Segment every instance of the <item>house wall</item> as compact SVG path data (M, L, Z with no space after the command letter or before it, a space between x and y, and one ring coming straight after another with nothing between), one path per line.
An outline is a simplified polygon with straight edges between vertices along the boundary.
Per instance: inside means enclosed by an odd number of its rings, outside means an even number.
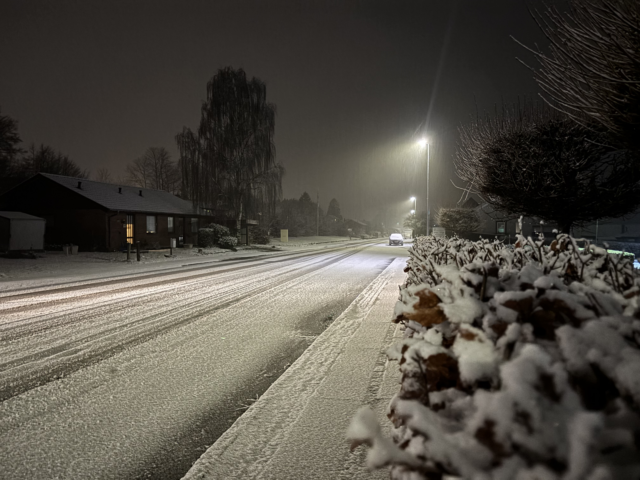
M106 249L106 224L107 212L98 209L58 210L46 210L42 209L40 215L45 218L47 222L45 234L45 242L49 245L58 245L71 244L78 245L81 251L87 251L102 250Z
M195 217L161 214L133 213L134 219L134 242L140 242L142 249L162 249L169 248L172 238L176 240L176 246L180 246L180 237L182 237L182 243L197 245L197 233L191 233L191 219ZM107 215L108 230L107 234L109 241L108 250L120 250L126 248L126 221L127 213L116 213L112 212ZM156 233L147 233L147 215L156 215ZM170 216L174 218L173 231L169 233L168 226L168 220ZM207 220L199 219L198 226L205 224Z

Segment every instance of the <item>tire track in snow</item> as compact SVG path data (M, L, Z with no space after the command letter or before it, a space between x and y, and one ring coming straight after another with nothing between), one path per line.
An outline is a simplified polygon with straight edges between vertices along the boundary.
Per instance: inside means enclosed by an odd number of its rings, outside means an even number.
M311 256L322 255L347 249L356 249L360 250L375 244L367 243L327 248L321 250L315 249L309 249L292 252L276 253L271 253L267 255L258 255L251 257L240 257L183 264L175 267L165 267L150 271L125 273L106 277L92 278L56 283L40 286L4 290L0 290L0 302L4 298L28 298L35 294L52 294L81 289L119 284L125 281L135 281L164 276L179 275L189 272L232 265L259 262L266 264L275 263Z
M200 317L249 299L254 296L316 272L356 254L358 250L321 259L312 258L300 265L283 266L292 270L282 278L283 272L276 270L267 278L273 280L264 286L264 280L248 283L246 279L240 282L245 289L239 292L237 287L212 298L206 296L197 301L191 300L189 306L179 303L168 310L162 305L159 312L136 319L80 338L36 351L0 365L0 402L47 382L69 374L165 333L170 330L191 323ZM150 288L149 283L137 288ZM60 332L63 338L67 332Z

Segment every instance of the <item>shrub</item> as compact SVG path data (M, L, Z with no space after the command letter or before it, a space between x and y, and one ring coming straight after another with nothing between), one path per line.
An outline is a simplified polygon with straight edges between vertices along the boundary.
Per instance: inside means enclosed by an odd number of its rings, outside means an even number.
M236 246L238 241L236 237L228 236L224 236L219 239L218 244L221 248L231 249L235 249L235 245Z
M467 478L637 478L640 474L640 383L640 278L629 261L585 242L583 252L569 235L559 235L549 246L520 236L512 251L499 242L416 238L407 266L408 277L395 308L394 320L406 325L406 338L388 350L389 359L398 360L402 377L400 390L387 409L394 426L394 445L383 437L372 411L360 409L348 432L354 443L371 445L367 463L370 468L392 465L391 477L396 480L439 478L446 474Z
M215 246L216 243L214 230L210 228L200 228L198 235L198 246L204 248L209 248Z
M265 245L270 243L270 238L266 229L257 227L249 230L250 239L250 243L255 244L261 245Z
M213 238L214 244L219 244L220 238L230 236L230 231L228 227L213 223L206 227L212 230L213 234Z

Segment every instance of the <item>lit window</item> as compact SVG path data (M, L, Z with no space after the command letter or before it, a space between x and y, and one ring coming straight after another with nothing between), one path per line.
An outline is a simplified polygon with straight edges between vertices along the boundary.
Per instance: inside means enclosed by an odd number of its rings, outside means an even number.
M173 217L168 217L167 221L168 227L168 232L170 233L174 231L174 221Z
M156 233L156 216L152 216L148 215L146 218L146 224L147 228L146 229L146 233Z
M196 218L191 218L191 232L193 233L197 233L198 231L198 219Z

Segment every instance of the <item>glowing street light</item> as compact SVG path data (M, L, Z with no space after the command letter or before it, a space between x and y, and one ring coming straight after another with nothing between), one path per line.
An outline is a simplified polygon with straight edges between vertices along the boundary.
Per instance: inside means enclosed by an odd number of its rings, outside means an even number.
M418 141L418 145L422 148L426 147L427 157L427 191L426 196L427 214L427 218L426 235L429 235L430 220L429 199L429 176L430 154L430 144L426 138L422 138L422 139Z
M412 215L415 214L415 210L413 208L410 212Z

